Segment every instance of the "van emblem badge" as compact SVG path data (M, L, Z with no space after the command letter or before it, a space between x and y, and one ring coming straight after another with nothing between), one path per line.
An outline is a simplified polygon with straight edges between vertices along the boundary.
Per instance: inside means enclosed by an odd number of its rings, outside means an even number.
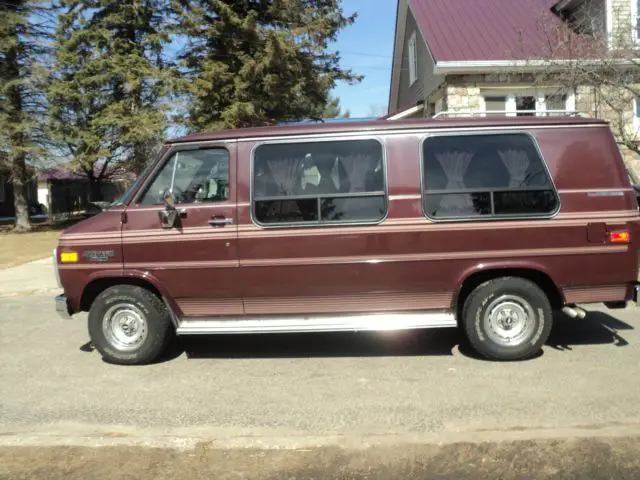
M112 250L93 250L89 251L85 251L82 257L89 261L94 262L106 262L110 260L116 253Z

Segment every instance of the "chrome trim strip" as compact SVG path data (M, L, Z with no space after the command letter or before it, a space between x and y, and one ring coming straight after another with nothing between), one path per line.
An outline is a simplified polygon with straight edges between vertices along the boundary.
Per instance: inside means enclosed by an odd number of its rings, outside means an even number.
M422 195L418 194L399 194L397 195L389 195L389 197L388 197L390 201L399 200L420 200Z
M56 281L58 288L63 288L61 283L58 262L58 247L55 247L52 252L53 258L53 263L54 273Z
M290 266L331 264L375 264L397 262L426 262L478 259L536 257L575 255L615 254L628 252L628 246L620 246L553 248L526 249L499 251L501 250L449 252L444 252L386 255L381 255L330 257L311 257L263 259L244 259L240 261L240 267Z
M207 319L195 319L183 318L176 331L178 335L219 334L326 332L353 331L387 331L430 328L450 328L458 326L455 317L452 313L444 312L424 312L420 313L391 313L333 316L320 316L316 315L285 317L251 317L245 318L239 317Z

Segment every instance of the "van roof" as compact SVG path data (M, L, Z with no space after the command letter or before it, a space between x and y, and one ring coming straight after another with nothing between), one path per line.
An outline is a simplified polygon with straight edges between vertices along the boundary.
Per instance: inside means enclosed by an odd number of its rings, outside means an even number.
M356 132L369 133L376 131L385 131L419 129L453 128L518 126L527 127L559 125L557 126L597 124L603 126L609 124L601 119L569 116L546 117L522 116L518 117L495 116L497 117L463 118L429 118L394 120L375 120L356 122L285 125L231 129L198 133L166 140L166 144L184 143L236 139L320 134Z

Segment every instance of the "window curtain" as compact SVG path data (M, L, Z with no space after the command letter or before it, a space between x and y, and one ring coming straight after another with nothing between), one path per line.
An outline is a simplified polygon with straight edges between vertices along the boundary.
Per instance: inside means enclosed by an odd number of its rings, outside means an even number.
M530 163L530 161L525 151L521 150L508 150L504 151L497 151L510 175L510 179L509 188L515 188L522 187L526 177L526 173Z
M292 158L272 159L267 160L267 164L272 174L272 178L278 189L278 195L295 195L295 187L299 180L303 159L293 157Z
M374 165L376 158L365 154L353 154L341 158L340 162L343 166L349 185L348 193L359 193L367 191L367 178L369 173L373 171ZM371 203L370 198L364 197L357 197L343 200L343 204L344 208L352 212L363 211L369 207Z
M350 186L349 193L366 192L366 182L368 174L372 169L374 159L368 155L362 154L355 154L344 157L341 159Z
M464 176L473 156L473 152L466 152L452 151L434 155L440 164L447 179L446 190L465 189L464 180ZM474 209L471 197L467 194L459 195L445 195L440 202L440 208L451 213L471 213Z
M447 178L446 190L458 189L462 189L465 187L464 182L464 176L474 154L470 152L455 152L448 152L435 155L443 170Z

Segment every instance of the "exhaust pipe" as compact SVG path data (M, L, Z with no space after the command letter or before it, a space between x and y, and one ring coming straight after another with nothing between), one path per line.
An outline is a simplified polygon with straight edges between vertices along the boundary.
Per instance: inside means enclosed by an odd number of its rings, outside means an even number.
M587 312L584 310L578 307L572 307L567 306L563 307L562 311L570 317L576 319L574 318L584 319L586 316Z

